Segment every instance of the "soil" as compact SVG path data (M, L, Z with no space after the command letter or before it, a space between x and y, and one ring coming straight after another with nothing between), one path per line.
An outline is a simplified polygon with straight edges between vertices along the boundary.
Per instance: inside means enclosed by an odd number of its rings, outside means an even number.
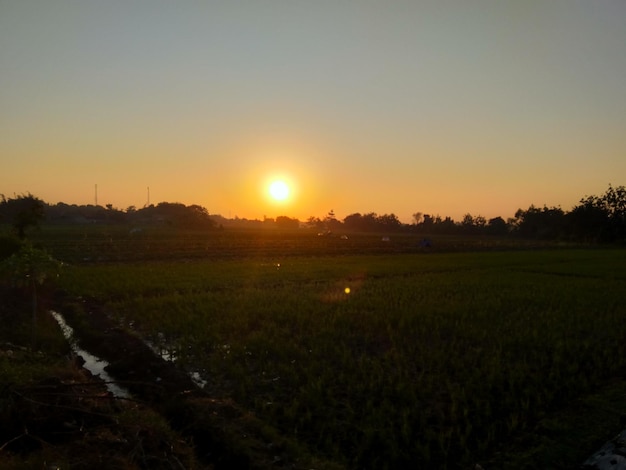
M77 367L72 373L46 378L22 387L7 387L6 394L11 399L11 407L2 410L2 448L0 453L3 469L20 468L124 469L147 468L162 469L199 467L192 445L162 426L162 420L148 408L139 403L121 402L112 398L103 385Z

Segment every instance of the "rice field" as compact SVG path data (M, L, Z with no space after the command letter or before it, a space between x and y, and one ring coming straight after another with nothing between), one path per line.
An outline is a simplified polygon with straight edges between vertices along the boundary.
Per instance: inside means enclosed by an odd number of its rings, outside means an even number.
M201 256L202 249L190 250L198 256L159 256L140 262L85 262L68 265L60 282L70 294L96 298L122 323L170 352L181 366L199 372L208 382L205 388L216 397L230 397L275 428L306 446L312 452L350 468L467 468L486 457L509 436L532 426L536 421L626 371L626 329L621 327L626 313L626 251L581 249L450 252L431 252L375 246L381 238L367 240L375 250L324 251L329 241L310 238L317 247L304 249L268 238L263 249L229 247L232 256ZM597 449L581 449L582 456Z

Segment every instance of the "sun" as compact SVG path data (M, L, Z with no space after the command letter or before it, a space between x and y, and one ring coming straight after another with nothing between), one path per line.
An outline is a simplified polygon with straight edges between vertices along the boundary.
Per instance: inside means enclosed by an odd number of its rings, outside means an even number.
M284 181L280 180L274 180L269 186L268 190L270 195L274 200L279 201L285 201L288 199L290 192L289 186Z

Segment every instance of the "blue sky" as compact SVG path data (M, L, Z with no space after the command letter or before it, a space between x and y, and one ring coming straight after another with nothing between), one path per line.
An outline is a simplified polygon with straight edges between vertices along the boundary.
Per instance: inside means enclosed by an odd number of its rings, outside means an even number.
M602 194L609 184L622 185L626 176L626 1L462 1L203 1L0 1L0 162L0 192L8 196L29 191L49 202L94 203L94 185L98 183L99 203L123 208L146 204L148 186L152 200L202 204L211 212L233 217L322 216L332 208L340 218L355 212L394 213L407 223L415 211L459 218L464 214L511 217L518 208L544 204L568 210L587 194ZM292 198L280 203L267 198L267 185L278 177L290 182Z

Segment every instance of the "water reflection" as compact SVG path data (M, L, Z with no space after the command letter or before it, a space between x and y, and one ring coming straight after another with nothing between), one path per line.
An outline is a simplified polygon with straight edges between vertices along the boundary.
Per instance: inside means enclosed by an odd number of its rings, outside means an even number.
M95 356L79 347L73 337L73 331L72 327L68 325L62 315L55 311L49 311L59 325L65 337L69 342L74 353L82 358L84 361L83 367L93 374L105 382L106 387L115 397L122 398L131 398L129 391L113 382L113 378L108 374L105 368L109 363Z
M179 355L178 351L175 347L167 346L168 342L164 334L162 333L158 333L155 340L152 341L144 338L143 341L152 351L166 361L176 363ZM206 386L207 382L202 376L201 371L186 368L188 374L197 387L202 389Z

